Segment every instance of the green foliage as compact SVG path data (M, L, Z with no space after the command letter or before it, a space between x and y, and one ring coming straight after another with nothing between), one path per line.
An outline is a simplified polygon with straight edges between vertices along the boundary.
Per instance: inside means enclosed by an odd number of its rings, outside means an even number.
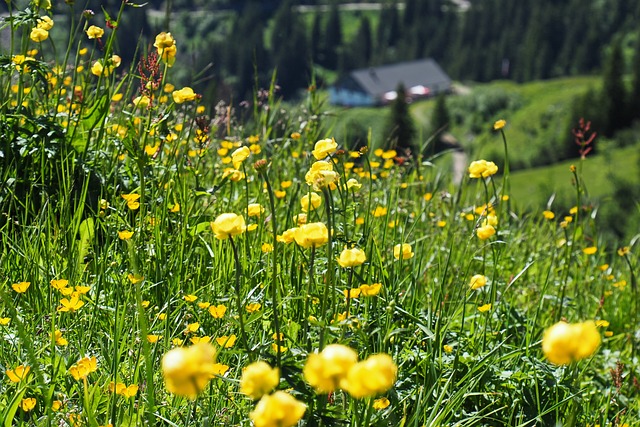
M415 140L416 132L412 117L411 117L407 101L406 90L401 83L396 90L397 97L393 102L390 107L389 115L387 119L385 135L386 135L386 142L385 147L388 149L395 149L399 151L408 153L415 152Z
M384 113L394 111L404 127L394 125L397 149L410 145L411 114L426 126L435 101L407 106L400 86L395 107L340 112L341 119L365 119L332 126L320 92L312 85L302 103L291 106L281 103L272 77L267 90L252 91L252 108L218 105L216 109L187 88L178 89L174 74L187 64L156 62L155 51L142 53L128 70L90 71L95 60L110 61L117 35L91 45L86 60L79 53L62 66L38 52L34 60L4 55L0 61L0 163L0 365L5 373L0 392L0 415L4 426L77 425L248 425L257 403L238 391L244 368L257 359L279 368L278 391L289 393L307 406L300 425L466 425L470 426L587 425L635 422L638 336L637 240L621 240L620 256L603 235L594 188L606 164L624 174L636 146L613 152L605 162L590 157L569 176L556 177L574 192L566 200L569 211L551 203L557 219L546 219L536 210L513 209L533 194L519 195L515 173L508 200L499 176L450 184L449 170L374 147L370 139L381 138ZM310 356L335 342L353 348L361 362L380 352L390 356L398 370L386 378L391 385L364 399L354 398L353 384L379 387L380 369L359 376L352 367L330 395L315 392L303 370ZM503 132L516 155L524 139L513 137L522 126L549 128L555 117L548 108L567 96L566 80L518 86L499 83L497 91L508 91L507 103L490 101L485 114L505 114L511 99L520 100ZM174 347L191 347L197 341L211 340L217 348L217 364L199 363L216 370L194 400L170 393L166 383L173 360L162 359ZM600 321L601 349L582 354L568 366L553 366L540 346L547 329L562 317L573 323L593 319ZM20 56L38 46L27 37L36 20L23 20ZM360 248L367 260L350 266L341 257L344 248ZM218 228L224 213L247 218L226 234ZM308 236L304 223L324 223L326 234ZM303 212L301 199L310 200L313 189L321 205ZM628 176L619 196L638 197ZM79 376L79 360L94 360L94 369ZM246 30L257 17L248 15L233 25ZM487 277L485 286L473 289L471 280L475 274ZM480 228L494 227L495 235L481 240ZM327 241L308 248L303 237ZM21 379L15 374L26 366L31 370ZM127 386L140 386L128 396L122 392ZM116 23L129 10L124 2ZM331 137L343 132L335 148ZM313 177L314 164L325 172ZM583 344L569 336L570 346ZM629 228L639 223L629 215Z

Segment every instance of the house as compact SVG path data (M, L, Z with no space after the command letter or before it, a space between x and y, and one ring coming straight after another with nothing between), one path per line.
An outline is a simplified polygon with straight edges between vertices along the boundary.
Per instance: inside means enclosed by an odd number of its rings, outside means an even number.
M440 93L449 91L451 87L451 80L447 75L433 59L418 60L356 70L349 73L329 89L330 101L332 105L355 106L365 106L384 105L394 100L397 96L396 89L401 82L406 89L409 96L413 99L435 96Z

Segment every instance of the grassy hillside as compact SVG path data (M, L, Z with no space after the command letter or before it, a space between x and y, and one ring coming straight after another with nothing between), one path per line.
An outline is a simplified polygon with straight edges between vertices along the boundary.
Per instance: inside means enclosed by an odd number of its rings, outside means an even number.
M556 194L556 199L565 201L575 197L575 188L570 170L571 165L580 166L580 159L574 159L547 166L514 172L511 176L511 192L523 208L530 208L544 206L552 195ZM591 199L605 204L612 201L611 196L616 189L616 180L623 180L637 182L640 177L640 151L637 145L618 149L613 149L597 155L589 156L582 164L585 187Z
M547 163L553 163L562 149L563 142L570 129L569 119L570 107L574 97L599 84L599 78L582 76L522 84L506 81L499 81L486 84L478 84L464 90L470 90L469 94L449 96L447 103L452 119L451 131L472 156L489 158L502 162L502 145L498 136L491 131L491 125L497 118L505 118L509 124L507 129L512 150L510 154L512 165L516 168L526 168ZM383 131L388 108L335 109L334 127L337 136L348 135L355 124L366 129L371 128L374 136L373 146L381 145L384 140ZM431 137L430 120L435 100L415 102L411 107L417 130L421 135L421 141Z

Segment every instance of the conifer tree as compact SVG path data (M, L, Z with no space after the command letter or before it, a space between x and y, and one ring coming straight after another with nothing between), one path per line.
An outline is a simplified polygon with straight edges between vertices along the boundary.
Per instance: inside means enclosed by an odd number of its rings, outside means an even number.
M640 32L638 32L633 60L633 68L632 73L633 75L631 95L630 94L629 104L631 116L631 120L640 120Z
M628 122L626 92L623 80L624 63L620 38L616 38L612 43L610 55L606 64L603 79L602 103L604 115L604 135L611 137L615 131L626 126Z
M391 107L390 114L386 126L386 133L387 149L395 149L401 152L409 154L415 151L414 147L415 127L408 107L406 90L403 84L399 84L396 90L397 96Z
M338 52L342 42L342 29L340 16L337 1L334 0L331 4L325 32L325 39L324 48L325 62L323 65L330 69L336 69L338 64Z

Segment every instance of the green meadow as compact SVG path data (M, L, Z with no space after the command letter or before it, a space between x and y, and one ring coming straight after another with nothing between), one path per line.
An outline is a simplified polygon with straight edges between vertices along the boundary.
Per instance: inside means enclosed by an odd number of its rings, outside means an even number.
M636 426L639 418L638 240L614 241L600 227L600 203L615 188L610 174L624 178L638 168L637 146L606 149L606 143L586 159L523 170L564 135L570 97L596 83L589 77L519 85L501 82L471 88L470 94L451 97L452 133L469 153L462 184L452 182L450 162L403 157L383 143L384 109L339 110L327 107L323 94L312 87L297 105L284 104L273 86L257 91L250 107L221 106L212 111L203 95L173 82L180 69L180 40L159 32L152 47L133 58L119 58L113 39L127 2L109 25L86 18L72 25L69 46L56 46L63 60L47 57L48 32L53 24L44 1L32 9L12 12L12 26L4 29L19 47L0 54L0 419L3 426L322 426ZM412 111L426 142L432 101L413 104ZM505 173L506 162L521 170Z

